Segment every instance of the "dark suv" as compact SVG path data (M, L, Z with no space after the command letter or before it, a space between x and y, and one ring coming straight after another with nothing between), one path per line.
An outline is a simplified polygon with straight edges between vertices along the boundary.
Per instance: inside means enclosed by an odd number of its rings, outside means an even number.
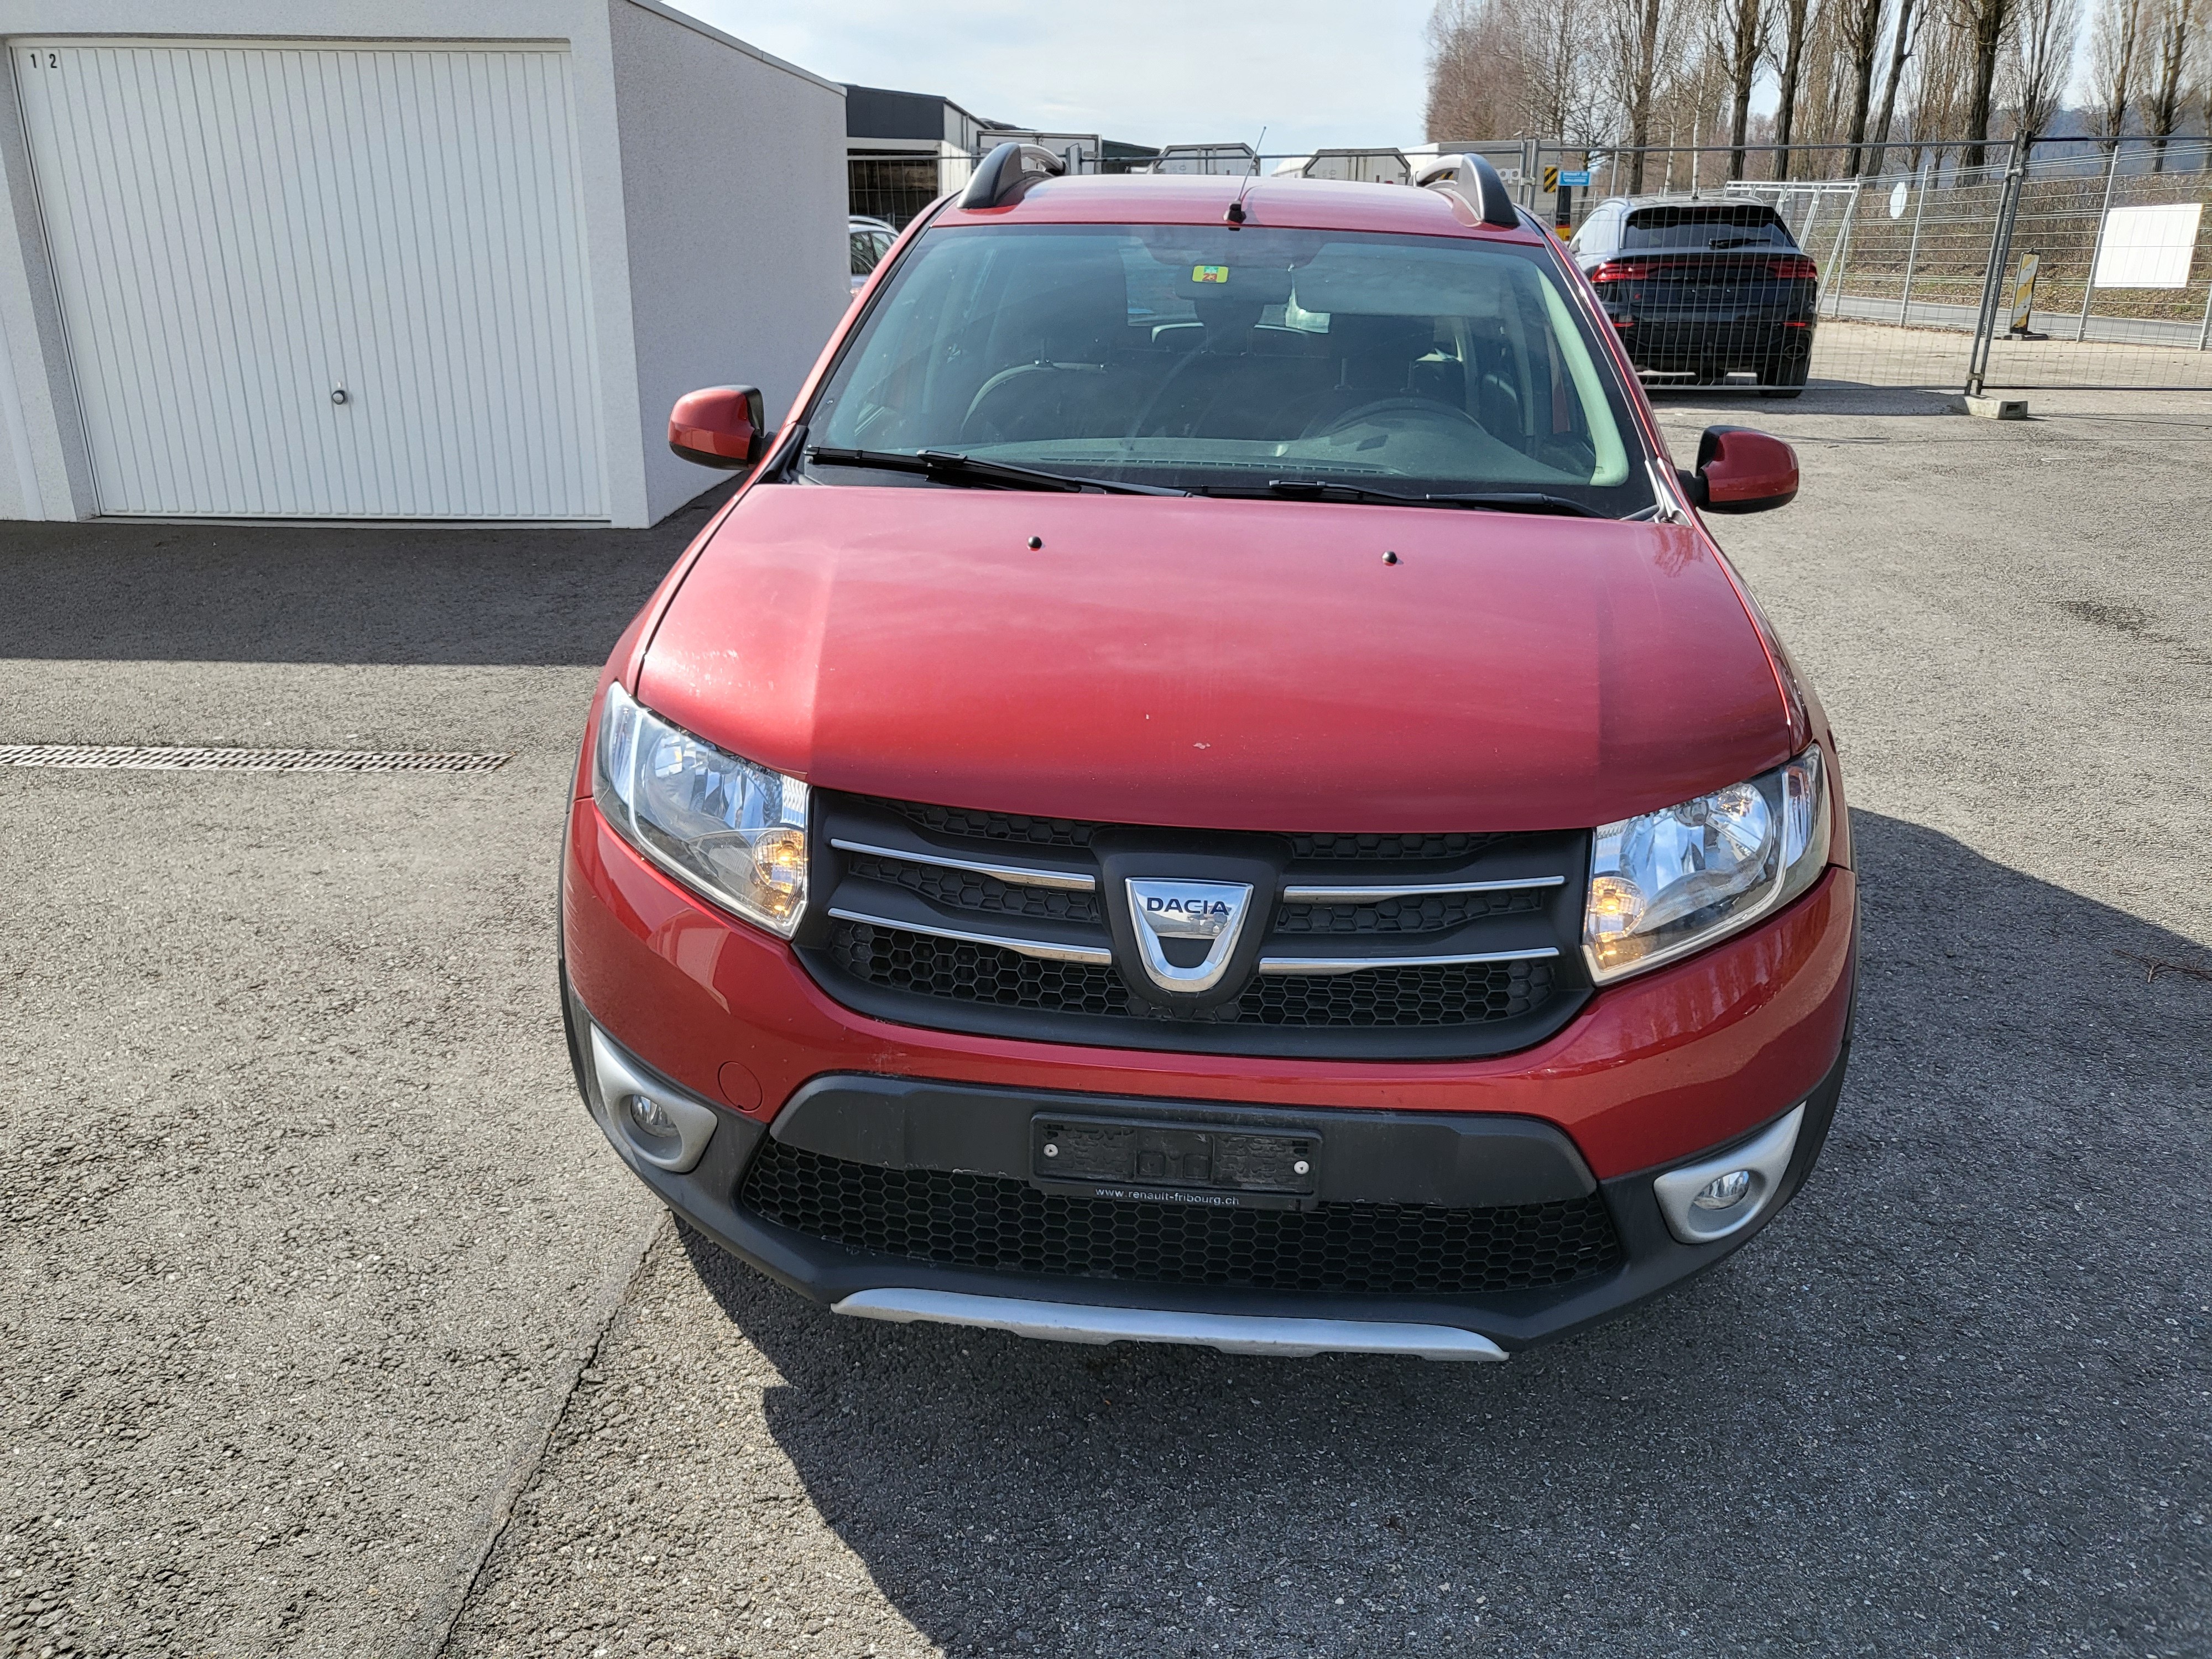
M1765 204L1744 200L1610 198L1595 207L1572 240L1573 256L1596 290L1632 363L1647 378L1715 385L1734 372L1750 372L1768 396L1795 397L1806 383L1817 310L1819 272L1782 220Z

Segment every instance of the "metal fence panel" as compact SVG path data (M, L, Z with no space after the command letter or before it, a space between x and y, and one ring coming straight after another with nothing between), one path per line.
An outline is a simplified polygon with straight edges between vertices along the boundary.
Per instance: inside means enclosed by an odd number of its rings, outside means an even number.
M880 219L902 228L951 185L944 181L944 166L935 155L922 154L902 155L849 155L848 160L849 211L854 215Z
M2079 139L2038 141L2027 148L2010 185L2014 145L1993 142L1978 167L1962 167L1963 143L1887 147L1880 170L1845 178L1854 156L1844 145L1747 148L1740 170L1726 146L1643 151L1645 197L1757 199L1773 208L1821 272L1809 381L1812 387L1904 386L1936 389L2212 388L2212 142L2131 137L2109 147ZM1565 217L1570 232L1580 228L1616 180L1626 195L1634 153L1534 144L1522 199L1547 224L1559 219L1559 195L1544 188L1553 169L1590 171L1595 190L1574 192ZM2132 261L2113 260L2115 233L2130 240ZM2132 285L2093 280L2101 251L2107 272ZM1726 384L1747 392L1761 388L1741 374ZM2145 243L2163 240L2163 258L2145 258ZM2014 327L2015 290L2027 309Z
M1746 338L1771 325L1785 264L1778 257L1768 273L1703 284L1676 270L1677 291L1661 301L1608 306L1647 385L1793 396L1804 390L1885 387L1936 389L2212 388L2212 140L2126 138L2112 147L2082 139L1988 142L1972 167L1964 141L1885 145L1587 147L1540 139L1465 145L1492 157L1528 211L1574 244L1586 270L1601 263L1583 228L1607 204L1765 206L1772 210L1797 246L1814 265L1814 301L1802 316L1810 356L1752 349ZM935 193L934 162L852 160L854 209L903 223ZM1343 174L1340 151L1315 155L1237 156L1236 172ZM1155 171L1194 171L1191 159L1164 155Z
M2028 160L2007 258L2008 277L2017 279L2023 258L2037 257L2032 303L2025 330L2013 331L2010 314L1999 319L1989 346L1984 384L1990 388L2119 387L2212 389L2212 143L2125 140L2105 156L2055 156Z

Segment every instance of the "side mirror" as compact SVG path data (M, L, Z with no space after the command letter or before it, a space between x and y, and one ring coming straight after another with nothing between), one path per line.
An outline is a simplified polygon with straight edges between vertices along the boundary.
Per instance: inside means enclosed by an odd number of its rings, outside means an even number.
M773 434L765 428L763 393L756 386L726 386L695 391L677 400L670 417L668 438L671 450L682 459L705 466L729 470L748 467L762 458Z
M1787 505L1797 493L1800 477L1794 450L1783 441L1749 428L1713 425L1701 435L1695 471L1677 471L1677 477L1692 503L1711 513L1747 513L1768 510Z

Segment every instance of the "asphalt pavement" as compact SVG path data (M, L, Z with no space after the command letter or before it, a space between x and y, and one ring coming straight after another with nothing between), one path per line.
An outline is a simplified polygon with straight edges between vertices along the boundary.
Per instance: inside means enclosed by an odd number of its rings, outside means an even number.
M1661 412L1685 458L1707 421L1765 425L1798 444L1805 489L1785 512L1715 523L1839 728L1863 876L1864 976L1852 1071L1820 1169L1791 1210L1722 1269L1614 1324L1486 1368L1348 1358L1280 1363L1128 1346L1094 1350L837 1319L776 1288L654 1212L574 1105L552 995L552 860L582 702L611 640L699 517L641 534L8 526L0 568L0 742L210 742L511 752L493 774L353 777L0 771L0 1110L1 1616L7 1654L748 1655L2203 1655L2212 1652L2212 1222L2207 1219L2212 943L2202 870L2212 817L2212 397L2063 393L2026 424L1977 422L1917 394L1826 394L1795 403L1670 401Z

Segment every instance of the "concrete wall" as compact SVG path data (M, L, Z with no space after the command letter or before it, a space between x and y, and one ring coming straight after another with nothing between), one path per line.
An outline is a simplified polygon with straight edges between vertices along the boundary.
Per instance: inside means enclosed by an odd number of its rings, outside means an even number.
M846 301L842 89L672 13L658 0L0 0L0 36L75 35L125 39L568 42L571 52L586 262L599 358L612 522L649 524L711 483L713 475L677 461L665 449L665 418L674 395L696 385L746 379L787 401ZM7 348L0 385L0 517L86 518L98 510L9 65L0 79L0 333ZM633 271L647 287L643 304L633 291Z
M617 115L621 131L631 301L634 310L647 501L656 520L725 475L682 461L666 449L666 416L678 396L699 386L741 382L763 388L770 421L780 422L850 298L843 90L755 52L709 46L690 27L629 0L609 0Z

